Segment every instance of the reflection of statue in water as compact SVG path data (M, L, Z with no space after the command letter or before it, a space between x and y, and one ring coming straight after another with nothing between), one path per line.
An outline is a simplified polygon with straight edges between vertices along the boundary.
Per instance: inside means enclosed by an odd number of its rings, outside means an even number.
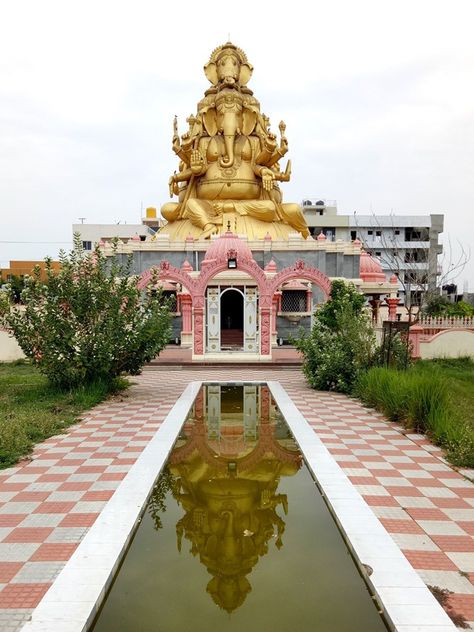
M290 448L280 445L274 438L274 424L269 421L260 424L258 441L247 442L247 448L238 455L230 457L215 452L207 439L207 428L201 420L195 419L191 427L187 442L170 455L169 468L175 480L173 494L186 512L177 525L178 547L180 551L183 536L190 541L192 554L197 555L213 577L208 583L207 590L216 604L228 612L232 612L242 604L251 588L247 576L261 557L268 552L268 543L273 538L277 549L281 548L285 522L277 513L277 508L282 505L285 515L289 509L286 495L277 493L280 477L294 475L301 466L301 456L293 442ZM229 439L231 445L235 445L235 430ZM221 437L220 444L226 439Z
M290 161L283 173L278 163L288 150L284 122L279 125L281 138L278 145L275 135L269 131L269 119L260 112L260 105L246 85L252 75L252 68L242 50L229 42L215 50L205 68L205 72L212 85L198 105L197 115L188 117L189 130L179 138L176 117L174 123L173 149L180 159L179 172L170 177L170 194L178 195L178 202L165 204L160 211L168 223L162 230L174 238L184 239L189 235L207 238L212 234L224 232L229 221L234 232L247 234L249 238L262 238L268 233L274 238L286 239L291 232L299 232L306 238L309 233L301 208L295 203L283 203L278 183L290 180L291 168Z

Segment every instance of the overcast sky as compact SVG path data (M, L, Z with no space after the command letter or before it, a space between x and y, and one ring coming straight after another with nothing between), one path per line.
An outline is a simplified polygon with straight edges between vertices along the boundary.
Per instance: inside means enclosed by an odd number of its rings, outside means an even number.
M299 201L308 196L336 199L340 213L446 213L444 242L451 241L454 260L459 254L458 241L473 251L470 263L458 279L461 289L465 278L474 291L474 3L470 0L356 0L237 2L89 1L0 1L0 266L6 266L9 259L41 258L71 244L71 225L84 216L89 223L140 222L141 206L159 206L168 200L167 181L178 164L170 149L173 115L178 114L181 134L187 128L185 121L209 84L201 70L212 50L229 38L244 50L255 69L250 85L276 131L280 119L285 119L293 168L293 179L284 189L286 201Z

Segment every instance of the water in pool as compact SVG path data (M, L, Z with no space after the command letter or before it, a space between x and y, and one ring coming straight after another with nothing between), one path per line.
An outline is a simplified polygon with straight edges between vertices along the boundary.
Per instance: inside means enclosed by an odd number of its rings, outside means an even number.
M235 631L256 632L381 632L387 629L305 464L297 445L265 385L203 385L156 485L127 554L93 627L94 632L231 632Z

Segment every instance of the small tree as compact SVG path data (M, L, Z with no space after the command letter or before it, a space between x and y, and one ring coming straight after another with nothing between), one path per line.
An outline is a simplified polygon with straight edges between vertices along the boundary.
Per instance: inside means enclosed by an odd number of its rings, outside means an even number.
M330 299L316 313L313 326L309 335L302 334L294 343L303 356L303 370L310 385L317 390L333 390L346 393L350 392L360 373L371 365L375 351L375 334L369 316L364 307L365 297L358 292L354 285L337 280L332 283Z
M62 251L60 255L61 269L56 273L52 270L51 259L46 259L46 281L41 281L39 267L35 268L32 277L28 278L21 297L25 309L18 309L10 305L3 309L2 322L16 338L24 353L52 383L62 388L68 388L100 380L108 381L123 373L138 374L144 363L152 359L164 348L170 333L170 315L168 307L160 293L153 290L143 293L138 287L138 279L131 275L131 259L123 266L116 255L107 259L98 247L92 254L85 254L77 237L74 249L67 255Z

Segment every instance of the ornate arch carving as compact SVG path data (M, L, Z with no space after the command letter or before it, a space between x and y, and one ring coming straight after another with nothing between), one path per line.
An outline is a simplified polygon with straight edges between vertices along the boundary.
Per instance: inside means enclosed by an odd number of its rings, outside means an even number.
M220 272L227 270L227 257L219 259L213 261L209 261L205 267L203 267L199 276L196 281L195 291L196 295L204 295L205 291L210 280ZM238 270L248 273L257 283L260 295L262 296L268 293L266 275L260 266L253 260L239 259L238 260Z
M311 281L317 285L323 292L326 299L328 299L331 289L331 282L328 276L316 268L306 265L304 261L298 259L293 266L284 268L268 282L270 296L272 296L279 288L283 283L292 279L299 278Z
M159 265L150 268L141 274L138 284L139 289L144 289L151 281L154 273L157 273L159 279L166 280L177 281L193 295L195 291L196 281L186 272L173 266L167 261L161 261Z

